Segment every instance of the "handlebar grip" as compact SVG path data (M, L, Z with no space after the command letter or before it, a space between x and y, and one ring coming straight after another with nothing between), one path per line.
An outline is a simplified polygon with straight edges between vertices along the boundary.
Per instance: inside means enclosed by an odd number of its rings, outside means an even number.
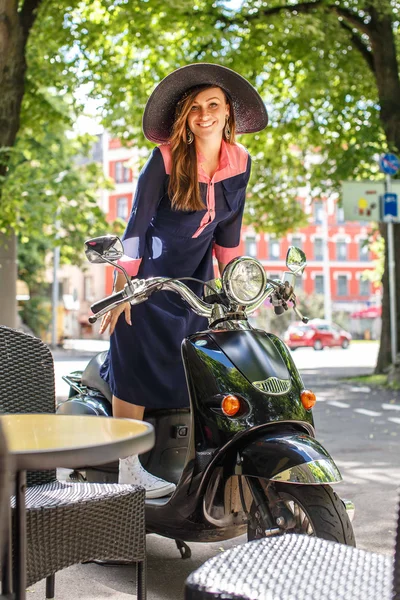
M114 303L121 300L125 299L125 295L124 290L122 290L109 296L91 305L91 309L94 314L96 314Z
M284 307L280 305L278 306L274 306L274 311L276 315L280 315L284 313L285 311Z

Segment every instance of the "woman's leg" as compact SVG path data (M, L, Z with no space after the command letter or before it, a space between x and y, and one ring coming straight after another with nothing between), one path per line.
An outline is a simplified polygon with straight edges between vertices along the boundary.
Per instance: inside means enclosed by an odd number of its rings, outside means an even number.
M142 485L146 490L146 498L159 498L171 494L176 488L175 484L166 481L153 475L144 469L140 463L137 455L133 455L119 460L119 483ZM112 397L113 415L115 417L143 420L144 411L144 407L137 405L133 405L114 396Z
M128 418L140 420L143 420L144 410L144 406L135 405L122 400L113 395L112 400L113 416L121 418Z

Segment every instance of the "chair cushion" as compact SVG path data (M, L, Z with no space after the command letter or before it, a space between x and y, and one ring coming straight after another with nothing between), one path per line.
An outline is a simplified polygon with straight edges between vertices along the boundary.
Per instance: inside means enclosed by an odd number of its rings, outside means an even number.
M188 577L186 584L185 600L207 600L211 599L240 600L391 600L393 559L385 556L360 550L340 544L311 537L290 534L277 538L257 540L234 548L211 559Z
M131 494L135 492L140 493L143 489L141 486L126 484L84 483L66 482L55 481L50 483L27 488L25 501L27 510L34 509L66 506L74 503L111 498L118 495ZM15 507L15 497L12 497L10 506Z

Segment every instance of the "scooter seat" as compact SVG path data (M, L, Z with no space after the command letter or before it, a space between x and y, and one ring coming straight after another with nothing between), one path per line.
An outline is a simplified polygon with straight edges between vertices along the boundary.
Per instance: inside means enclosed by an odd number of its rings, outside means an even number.
M107 382L102 379L99 372L102 365L106 359L107 351L105 351L98 354L92 358L86 367L82 374L82 384L89 388L97 390L106 398L111 402L112 398L112 393L110 388Z

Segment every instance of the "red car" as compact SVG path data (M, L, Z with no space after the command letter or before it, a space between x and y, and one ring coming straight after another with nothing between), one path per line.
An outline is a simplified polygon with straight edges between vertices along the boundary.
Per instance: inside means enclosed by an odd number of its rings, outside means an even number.
M321 350L325 347L341 347L344 349L348 348L352 338L351 334L334 324L330 324L325 321L318 319L312 319L307 325L300 322L293 323L284 334L284 340L290 349L294 350L301 347L312 347L317 351Z

